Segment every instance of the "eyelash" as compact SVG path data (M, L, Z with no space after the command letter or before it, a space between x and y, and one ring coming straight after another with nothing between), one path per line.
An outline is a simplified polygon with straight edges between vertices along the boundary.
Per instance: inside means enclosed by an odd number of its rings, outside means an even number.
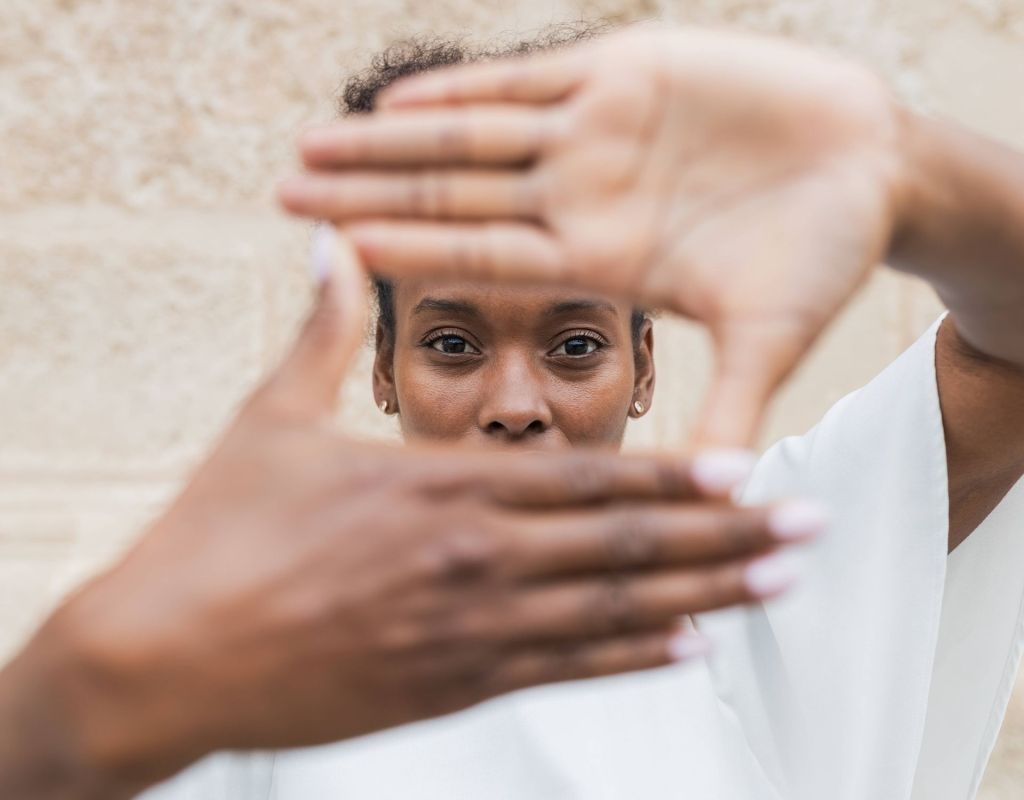
M444 355L449 356L478 355L480 351L478 347L470 341L463 331L456 329L442 329L429 333L421 342L421 346L432 349ZM462 340L468 348L472 348L473 352L459 353L446 353L434 346L438 342L446 338L456 338Z
M592 355L599 350L610 345L607 339L594 331L585 329L576 329L563 334L559 342L548 354L550 356L567 358L576 360ZM421 346L429 348L448 356L476 355L480 354L479 348L468 339L464 332L458 329L442 329L430 333L421 342ZM596 345L593 351L584 354L576 355L565 353L556 355L555 351L564 346L573 339L585 339L592 342ZM446 353L435 346L439 342L447 338L457 338L468 348L472 348L473 352L455 353Z
M592 330L579 329L568 332L561 337L558 345L549 352L549 356L553 354L555 350L565 346L567 342L573 339L585 339L593 342L597 345L592 352L579 355L559 354L559 357L564 357L574 359L581 359L594 354L599 350L610 345L607 339Z

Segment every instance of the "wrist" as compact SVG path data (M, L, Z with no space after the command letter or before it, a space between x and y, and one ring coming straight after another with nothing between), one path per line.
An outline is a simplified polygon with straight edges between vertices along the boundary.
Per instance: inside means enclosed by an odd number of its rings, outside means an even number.
M943 224L943 219L950 218L957 199L941 177L941 157L937 152L939 145L935 122L897 104L894 111L897 119L897 175L894 192L892 236L888 253L888 261L896 269L917 274L927 271L928 254L932 247L932 241Z
M83 714L81 704L74 701L74 680L68 680L78 667L74 652L48 622L0 674L0 796L53 800L65 798L127 798L143 787L130 785L92 753L89 741L92 724Z
M107 800L133 797L147 787L175 773L199 756L179 721L189 719L157 665L160 659L150 637L134 636L101 623L112 615L106 605L103 580L85 589L51 616L20 655L9 664L0 683L0 774L12 763L17 769L8 775L20 790L9 795L37 798L100 798ZM0 796L7 796L5 778L0 776Z

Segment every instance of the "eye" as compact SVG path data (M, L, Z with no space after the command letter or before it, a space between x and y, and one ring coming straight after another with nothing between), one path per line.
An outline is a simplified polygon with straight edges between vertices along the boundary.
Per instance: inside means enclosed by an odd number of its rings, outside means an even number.
M448 355L461 355L480 354L479 350L457 331L437 331L427 337L422 344L438 352Z
M606 346L608 342L602 337L591 331L573 331L556 347L548 354L552 356L567 356L573 358L578 358L587 356Z

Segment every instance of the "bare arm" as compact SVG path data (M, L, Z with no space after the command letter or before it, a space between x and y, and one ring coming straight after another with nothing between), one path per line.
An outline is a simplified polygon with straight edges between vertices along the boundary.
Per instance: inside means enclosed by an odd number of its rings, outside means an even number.
M895 235L889 258L896 268L919 275L932 284L951 311L937 340L936 369L946 439L950 505L949 550L954 549L976 528L1024 473L1024 155L948 124L909 115L905 126L906 179L900 213L903 220Z

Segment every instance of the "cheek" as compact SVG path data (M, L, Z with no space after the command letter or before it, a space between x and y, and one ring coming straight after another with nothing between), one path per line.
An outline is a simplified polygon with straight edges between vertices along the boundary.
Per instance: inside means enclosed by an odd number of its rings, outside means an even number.
M634 369L631 355L628 360L617 356L585 376L577 378L558 378L553 381L551 396L555 426L561 429L567 440L573 445L616 446L621 443L633 394Z
M475 409L480 390L476 377L471 373L457 376L448 371L420 362L413 356L396 354L394 377L400 413L400 426L406 439L457 440L472 434L475 426Z

